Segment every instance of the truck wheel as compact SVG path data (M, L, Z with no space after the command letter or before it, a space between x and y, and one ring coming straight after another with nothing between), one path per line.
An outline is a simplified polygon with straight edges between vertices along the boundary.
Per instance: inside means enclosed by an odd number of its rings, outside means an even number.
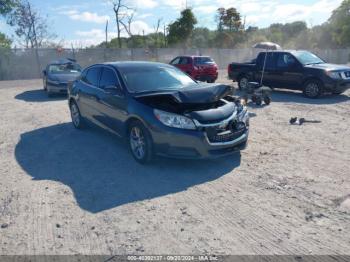
M320 96L323 92L323 86L322 82L321 82L317 80L308 80L304 85L304 87L303 92L306 97L311 98L316 98Z
M249 80L246 76L243 76L239 78L238 83L239 90L246 90L248 86Z

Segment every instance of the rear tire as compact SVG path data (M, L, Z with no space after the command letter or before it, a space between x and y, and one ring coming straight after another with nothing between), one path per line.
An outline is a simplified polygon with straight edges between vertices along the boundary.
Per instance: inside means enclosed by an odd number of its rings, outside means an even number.
M239 90L243 91L247 89L249 81L249 79L245 76L241 76L238 80L238 84Z
M143 124L139 121L135 121L130 124L129 129L128 135L129 141L129 148L131 153L135 160L141 164L147 164L152 161L153 157L153 144L150 133L149 132Z
M70 101L70 109L72 122L75 128L78 129L82 129L84 126L84 120L81 115L80 112L78 105L77 106L76 102L72 101L71 103Z
M311 98L317 98L322 95L323 91L323 83L318 80L308 80L304 85L303 93L306 97Z
M43 79L43 88L46 92L47 90L47 81L45 76Z

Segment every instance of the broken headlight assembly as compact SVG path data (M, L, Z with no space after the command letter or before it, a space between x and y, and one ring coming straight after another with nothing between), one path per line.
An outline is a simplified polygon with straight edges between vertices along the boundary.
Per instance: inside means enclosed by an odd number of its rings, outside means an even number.
M182 129L194 130L197 128L196 127L193 121L189 118L184 116L171 113L163 111L156 109L154 109L154 114L157 119L163 124L169 127L177 128Z

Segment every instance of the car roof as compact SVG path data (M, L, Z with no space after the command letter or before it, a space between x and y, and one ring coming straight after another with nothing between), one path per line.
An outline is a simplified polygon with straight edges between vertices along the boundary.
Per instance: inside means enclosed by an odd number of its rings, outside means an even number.
M180 57L195 58L210 58L210 56L195 55L180 55L182 56L177 56Z
M66 64L70 63L75 64L77 63L75 59L65 58L60 59L54 60L49 63L49 65L55 64L56 65Z
M269 50L265 51L267 50L263 50L258 53L261 53L272 52L272 53L287 52L291 53L296 52L306 52L304 51L310 52L306 50Z
M131 68L150 67L155 67L160 66L164 67L165 66L170 68L174 68L172 66L164 63L157 62L139 61L119 61L115 62L108 62L100 64L95 64L98 65L108 65L114 67L118 69L120 68L122 69Z

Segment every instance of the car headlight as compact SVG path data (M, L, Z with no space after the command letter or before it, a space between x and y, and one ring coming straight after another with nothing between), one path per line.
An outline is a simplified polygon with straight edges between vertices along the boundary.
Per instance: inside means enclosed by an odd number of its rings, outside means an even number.
M171 113L155 109L154 110L154 114L158 120L162 123L167 126L176 128L185 129L195 130L196 128L195 124L194 123L191 119L184 116Z
M330 77L334 79L342 79L342 77L340 72L328 71L325 73Z

